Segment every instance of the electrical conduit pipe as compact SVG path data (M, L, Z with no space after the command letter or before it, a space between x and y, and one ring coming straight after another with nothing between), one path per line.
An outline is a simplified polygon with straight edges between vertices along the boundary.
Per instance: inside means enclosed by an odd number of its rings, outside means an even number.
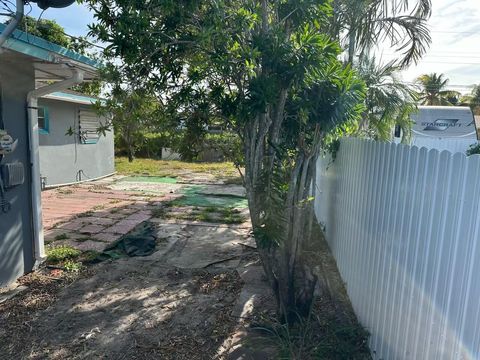
M38 108L38 98L54 92L64 90L74 85L82 83L84 78L84 72L78 69L72 68L72 76L65 80L30 91L27 96L27 109L29 136L29 145L31 172L32 182L31 187L32 199L31 197L33 222L35 259L35 266L37 266L46 258L44 243L43 223L42 218L41 187L39 149Z

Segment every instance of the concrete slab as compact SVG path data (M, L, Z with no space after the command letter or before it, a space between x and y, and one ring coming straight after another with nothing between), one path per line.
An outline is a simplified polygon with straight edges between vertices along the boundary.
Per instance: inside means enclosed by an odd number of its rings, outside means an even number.
M191 240L187 240L185 245L181 252L168 258L167 262L172 265L181 268L202 268L219 261L237 258L237 264L231 264L235 267L238 266L243 250L242 246L238 244L239 238L244 235L241 230L228 228L206 227L191 226L187 225L186 230L191 233Z
M129 191L140 192L144 194L161 195L163 194L176 193L186 185L180 184L156 183L139 182L121 181L121 180L112 184L108 185L108 188L113 190L120 191Z
M246 197L246 191L244 187L239 185L203 185L199 191L199 193L207 195L226 195L242 197Z
M99 225L90 224L83 227L79 230L80 233L85 234L95 234L99 233L104 230L105 230L105 226Z

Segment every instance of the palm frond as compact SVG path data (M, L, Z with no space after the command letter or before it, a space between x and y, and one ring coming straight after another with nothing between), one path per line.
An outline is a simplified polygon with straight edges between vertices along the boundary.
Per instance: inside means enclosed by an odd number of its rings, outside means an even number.
M334 5L335 17L335 24L334 29L345 34L342 38L345 46L350 48L349 61L353 61L352 53L368 53L368 50L383 40L387 40L390 44L400 55L398 63L400 67L405 67L413 63L417 63L424 54L431 42L427 21L431 14L431 0L389 0L337 0Z

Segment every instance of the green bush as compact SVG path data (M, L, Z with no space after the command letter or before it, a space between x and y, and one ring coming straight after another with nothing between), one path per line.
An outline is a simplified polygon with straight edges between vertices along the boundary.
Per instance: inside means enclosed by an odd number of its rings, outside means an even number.
M214 134L210 133L206 135L201 148L200 154L209 152L214 152L218 157L215 161L228 161L240 166L243 165L242 148L241 140L237 134L229 132L224 132L222 133Z
M147 158L160 159L162 155L162 148L166 147L170 147L171 140L169 135L164 133L144 133L146 134L139 135L139 137L135 143L135 156L141 158ZM123 139L120 134L116 134L115 139L115 154L118 156L128 156L127 147Z
M467 156L470 156L476 154L480 154L480 144L474 144L470 146L470 147L466 152Z
M239 136L230 132L217 133L207 133L193 136L184 130L180 130L174 133L147 133L140 135L138 139L135 143L135 156L141 158L162 159L162 148L170 148L175 152L179 153L182 159L186 161L206 161L210 162L223 161L227 161L232 162L237 165L243 165L241 142ZM116 156L128 156L127 146L119 133L115 135L115 152Z

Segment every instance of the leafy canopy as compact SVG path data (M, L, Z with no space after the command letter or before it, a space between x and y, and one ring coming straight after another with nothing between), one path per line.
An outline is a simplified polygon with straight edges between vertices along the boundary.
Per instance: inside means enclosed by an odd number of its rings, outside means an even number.
M149 2L89 0L98 23L91 25L91 34L109 44L104 54L111 62L108 67L109 81L117 87L141 88L156 92L170 109L168 113L177 118L178 122L184 124L194 118L203 125L209 121L220 119L229 126L241 131L244 125L277 102L282 89L289 89L288 110L292 111L298 125L308 116L323 124L324 129L330 128L349 117L355 108L340 104L336 96L355 87L361 93L362 87L350 69L346 69L336 60L341 48L326 35L329 18L333 13L328 1L298 0L294 1L266 2L249 0L197 1L170 1L154 0ZM266 7L266 14L262 14L262 5ZM318 94L321 98L309 98Z
M253 228L265 271L277 298L280 317L288 321L309 314L317 278L306 258L315 239L313 221L313 205L316 162L328 132L340 125L358 120L364 109L364 85L350 68L339 61L340 47L327 33L333 11L328 0L153 0L146 2L131 0L88 0L99 22L91 26L91 32L101 40L111 44L104 53L110 61L107 70L114 89L138 89L154 93L162 102L168 117L175 120L179 127L191 129L191 135L200 134L208 123L222 124L225 129L235 131L241 138L245 168L244 178Z
M404 136L403 141L408 142L410 136L411 124L410 114L416 110L417 95L410 85L402 81L397 76L399 68L393 61L384 65L378 65L375 58L365 58L361 59L358 68L359 75L365 82L367 89L365 101L366 110L363 116L368 122L370 128L364 129L369 137L384 140L390 140L393 126L398 125L402 128Z

